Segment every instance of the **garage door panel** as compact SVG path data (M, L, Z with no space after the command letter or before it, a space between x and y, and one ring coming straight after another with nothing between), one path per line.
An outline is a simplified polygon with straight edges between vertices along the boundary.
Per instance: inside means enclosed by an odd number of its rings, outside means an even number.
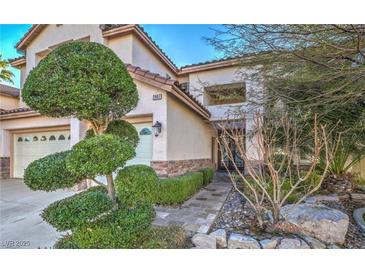
M150 165L150 163L152 159L153 142L152 131L152 123L143 123L139 124L133 124L133 125L136 129L139 135L139 143L136 149L136 157L128 161L126 165L132 165L139 164Z
M21 134L14 134L14 177L22 178L24 173L24 169L33 161L41 158L47 155L58 152L70 149L69 131L52 131L48 132L37 132Z

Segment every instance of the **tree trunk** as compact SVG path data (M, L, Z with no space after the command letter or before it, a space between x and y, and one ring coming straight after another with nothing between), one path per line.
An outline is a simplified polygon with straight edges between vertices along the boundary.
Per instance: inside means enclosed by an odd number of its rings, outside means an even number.
M115 193L114 184L112 174L108 174L110 175L106 175L107 183L108 194L114 205L116 204L116 200Z

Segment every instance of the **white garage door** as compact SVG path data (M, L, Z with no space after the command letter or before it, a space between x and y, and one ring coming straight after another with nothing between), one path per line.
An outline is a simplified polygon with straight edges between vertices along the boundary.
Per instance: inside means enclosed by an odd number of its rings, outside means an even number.
M127 165L143 164L149 166L152 159L152 151L153 147L152 146L153 138L152 123L142 123L140 124L133 124L135 127L138 133L140 138L139 143L136 149L136 157L131 160L127 162Z
M33 161L37 159L41 158L49 154L66 150L70 149L70 131L51 131L49 132L39 132L20 134L14 134L14 177L18 178L22 178L24 173L24 169Z

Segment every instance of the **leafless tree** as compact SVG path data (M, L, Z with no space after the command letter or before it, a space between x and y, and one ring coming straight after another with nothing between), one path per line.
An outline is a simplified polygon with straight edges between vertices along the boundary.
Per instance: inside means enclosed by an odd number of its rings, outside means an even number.
M284 115L275 119L266 117L262 114L257 113L249 117L245 115L229 117L217 125L221 133L218 142L221 151L224 151L227 158L233 166L233 170L228 169L227 161L222 162L227 170L234 187L246 200L256 213L258 223L260 227L264 227L267 214L272 211L273 222L277 224L280 220L280 209L294 192L301 188L301 195L297 201L299 203L319 189L326 173L330 162L330 149L328 144L326 128L318 123L316 117L312 127L313 149L310 155L304 155L308 162L306 170L301 169L303 156L300 149L302 133L288 115ZM319 163L321 154L325 161L325 165L322 173L318 175L318 179L315 184L308 186L303 190L302 186L308 181ZM252 140L246 149L245 128L249 118L254 124L254 129L250 136L246 136ZM244 163L244 171L237 163L237 155ZM281 155L279 162L277 158L277 154ZM234 152L232 148L232 141L234 145Z

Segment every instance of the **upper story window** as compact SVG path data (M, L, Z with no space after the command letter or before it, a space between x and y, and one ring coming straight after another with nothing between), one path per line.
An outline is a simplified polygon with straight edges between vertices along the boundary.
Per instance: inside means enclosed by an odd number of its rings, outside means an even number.
M246 92L245 83L241 82L236 83L222 84L205 87L204 91L204 101L205 105L217 105L228 104L241 103L246 100Z

